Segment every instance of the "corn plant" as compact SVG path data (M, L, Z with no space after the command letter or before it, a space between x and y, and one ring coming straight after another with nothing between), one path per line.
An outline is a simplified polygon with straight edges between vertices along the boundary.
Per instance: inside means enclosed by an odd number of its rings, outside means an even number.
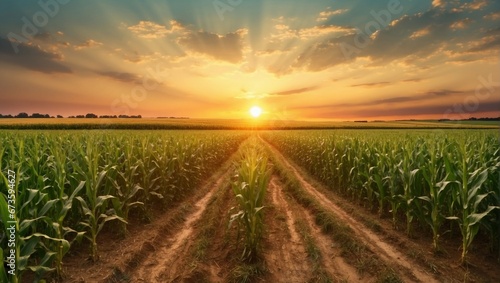
M114 189L114 198L111 200L115 213L124 220L128 219L129 211L135 206L141 206L145 204L138 200L138 195L143 188L137 183L138 175L138 170L140 165L140 161L137 161L133 151L133 146L129 144L124 146L124 161L120 167L118 164L113 168L113 175L109 179ZM127 235L127 222L121 220L121 231L123 235Z
M391 212L393 225L397 229L404 215L406 231L411 236L413 225L429 226L432 233L432 245L435 251L439 251L439 239L444 234L443 227L448 218L451 232L460 230L462 237L462 261L466 260L467 251L470 247L476 234L481 230L489 233L492 247L498 250L500 258L500 209L495 208L500 206L499 175L500 148L497 138L489 131L449 131L445 133L417 132L400 135L400 131L351 131L335 130L335 131L279 132L267 133L262 136L280 150L333 190L356 201L369 208L378 203L378 213Z
M85 199L82 195L75 198L80 202L81 211L84 218L78 223L86 228L88 232L84 235L91 242L91 256L93 261L98 261L98 250L97 237L107 221L117 220L126 223L123 218L115 214L113 209L108 210L107 201L116 197L107 193L105 188L102 193L102 188L105 182L106 175L113 166L106 165L105 168L99 168L98 159L98 153L91 143L86 145L86 150L80 149L80 158L79 162L74 164L75 169L85 181Z
M461 141L458 148L461 158L455 163L449 160L446 161L447 170L453 181L457 185L452 195L456 204L459 208L459 212L458 216L451 216L447 219L458 221L462 237L462 246L461 263L465 264L467 261L468 250L479 230L480 222L485 217L494 209L499 207L489 205L485 210L481 211L483 200L492 192L485 192L483 186L488 177L488 169L478 169L470 174L468 171L469 164L473 162L473 158L469 158L468 152L475 143L468 143Z
M109 221L116 220L125 227L129 208L149 202L144 208L146 214L151 215L154 207L151 203L151 197L160 198L164 195L172 196L165 204L170 206L171 201L188 195L210 170L226 159L248 135L244 133L182 132L160 132L152 134L132 131L91 133L87 132L74 132L70 134L53 131L23 131L11 132L0 131L0 172L16 171L16 201L17 237L16 242L17 276L7 280L19 282L26 273L34 273L35 280L41 280L53 272L58 277L64 277L64 259L74 242L83 238L89 239L92 258L98 260L97 236ZM0 202L5 199L3 174L0 178ZM6 282L6 269L0 265L0 282ZM2 232L0 232L0 242L2 248L7 246ZM4 220L0 218L0 231L5 228ZM7 249L1 249L0 254L6 255Z
M263 216L264 200L271 172L268 167L267 157L260 151L254 147L247 150L244 154L242 160L238 166L236 180L232 185L232 189L235 195L238 205L239 211L231 216L230 221L230 225L236 220L242 229L244 234L244 249L241 258L249 260L256 257L262 233L263 225Z

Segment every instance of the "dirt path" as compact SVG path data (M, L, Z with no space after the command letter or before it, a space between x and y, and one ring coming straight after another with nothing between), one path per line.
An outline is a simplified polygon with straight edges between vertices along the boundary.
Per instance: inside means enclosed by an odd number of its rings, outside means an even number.
M345 262L341 255L341 251L337 244L332 241L332 239L322 233L320 228L315 223L311 213L296 203L290 203L285 199L282 184L276 177L272 177L270 184L270 189L272 193L273 204L280 210L286 212L286 225L290 234L290 243L294 246L287 249L281 260L285 270L290 268L291 264L287 263L288 258L292 257L296 261L306 262L307 258L304 246L305 244L295 226L297 219L302 219L308 226L314 243L321 253L321 264L324 270L328 273L331 278L340 278L348 282L371 282L370 278L362 278L357 274L356 269ZM313 269L309 266L301 273L306 274ZM296 282L306 282L305 278L297 278ZM300 270L293 268L287 273L293 273ZM301 251L298 256L293 253L297 251ZM286 276L280 278L295 278ZM303 263L302 268L306 267ZM288 280L287 282L293 282Z
M167 239L163 239L159 238L153 239L154 244L154 248L143 261L136 265L137 266L130 275L132 282L174 282L178 276L186 266L182 266L182 261L193 242L192 235L195 228L196 224L203 214L209 201L216 190L222 183L224 179L227 179L227 173L219 177L205 196L194 205L195 211L191 214L186 216L187 220L177 232Z
M307 254L300 236L295 227L293 214L283 196L282 188L277 185L277 180L272 178L268 192L272 194L272 204L275 210L274 215L271 215L267 224L268 230L267 236L270 243L269 248L264 251L264 255L272 282L307 282L312 276L311 272L312 268L307 257ZM283 222L282 216L285 218Z
M299 171L298 166L292 164L278 151L271 145L262 139L260 139L270 147L272 151L276 154L287 168L292 171L295 176L299 181L301 185L307 192L315 197L323 207L329 210L337 216L342 221L351 228L358 237L376 254L384 261L392 266L400 266L400 272L404 270L403 279L407 282L415 281L420 282L438 282L432 275L425 272L421 268L402 253L381 238L376 234L372 232L359 222L344 211L324 195L316 190L312 185L307 182Z
M346 282L372 282L373 280L359 276L355 268L348 264L346 262L341 256L341 250L338 244L332 243L331 238L322 233L320 228L315 225L314 217L309 211L305 211L305 217L309 226L311 231L311 235L315 240L315 242L322 254L322 261L327 270L332 276L345 279Z

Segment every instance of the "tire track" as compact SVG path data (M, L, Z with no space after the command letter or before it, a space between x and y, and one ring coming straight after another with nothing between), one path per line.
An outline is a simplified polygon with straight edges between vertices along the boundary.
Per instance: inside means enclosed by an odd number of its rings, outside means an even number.
M362 281L355 268L346 263L340 255L341 251L339 247L327 236L322 233L320 228L315 223L312 214L300 205L294 204L291 210L289 205L290 205L283 195L283 187L280 181L275 177L273 177L270 183L273 194L273 203L282 210L286 212L287 217L286 221L288 229L290 232L292 242L301 245L301 249L305 251L300 236L295 227L296 216L294 216L294 212L300 213L310 229L312 237L316 246L320 251L321 255L321 263L325 270L331 278L342 278L349 282L370 282L366 280ZM299 282L307 282L305 281L296 281Z
M358 237L384 261L393 265L402 267L405 271L404 278L405 282L439 282L431 275L425 272L417 265L406 256L395 248L386 242L376 234L372 232L348 214L329 199L323 194L315 189L310 183L305 180L295 164L293 165L275 148L267 142L261 138L260 138L273 152L294 175L300 183L303 188L310 194L314 196L323 207L333 213L342 221L350 227Z
M273 282L307 282L312 276L311 271L312 269L309 263L306 251L301 240L300 236L295 227L293 213L289 208L287 203L283 197L282 188L278 186L275 177L272 177L270 184L270 189L272 192L272 200L274 208L285 215L286 232L278 226L280 221L275 217L271 218L271 230L269 236L271 243L270 248L263 253L266 261L269 272L273 277ZM290 240L283 237L287 232L290 236Z
M209 186L209 191L205 196L196 202L194 212L186 216L187 221L185 221L179 231L172 235L168 240L164 241L158 238L152 239L157 247L140 263L130 276L132 282L174 282L182 274L183 270L186 266L182 266L183 260L194 241L189 238L193 233L197 223L205 211L211 198L222 183L228 176L229 170L228 170L218 178L213 185Z

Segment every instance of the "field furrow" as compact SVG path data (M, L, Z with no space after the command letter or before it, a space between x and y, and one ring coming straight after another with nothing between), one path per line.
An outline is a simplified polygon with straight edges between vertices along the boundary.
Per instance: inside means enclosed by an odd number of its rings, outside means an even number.
M439 282L430 273L425 271L413 262L389 243L368 229L361 223L352 217L324 195L316 190L309 182L305 180L297 165L288 160L279 152L262 139L273 151L298 180L303 188L311 195L327 210L333 213L339 219L353 230L356 236L363 240L364 244L366 245L385 262L390 266L398 267L398 269L405 281L430 282Z
M205 210L209 201L216 190L227 176L223 175L211 186L203 198L196 202L193 213L186 215L186 220L182 226L170 239L158 238L154 240L156 247L143 262L141 262L131 276L132 281L137 282L174 282L178 275L186 266L181 265L184 263L182 260L193 243L194 239L192 237L195 227Z
M295 226L295 218L283 196L282 189L275 178L271 178L269 191L272 196L272 205L276 211L267 211L271 214L266 223L268 227L266 237L269 247L264 252L266 264L273 282L307 282L312 276L312 267L308 260L306 251L302 240Z

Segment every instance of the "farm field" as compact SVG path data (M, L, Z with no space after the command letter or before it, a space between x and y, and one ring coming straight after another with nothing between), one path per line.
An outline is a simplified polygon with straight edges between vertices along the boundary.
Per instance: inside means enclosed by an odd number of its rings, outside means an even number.
M207 129L226 129L241 130L247 129L251 130L258 129L341 129L413 129L418 128L429 129L459 129L463 128L482 129L497 129L499 125L499 121L449 121L443 122L422 120L406 121L381 121L359 122L303 121L283 120L278 116L274 119L267 120L229 119L191 119L147 118L118 118L114 119L108 118L97 118L93 119L75 118L6 118L0 119L0 129L115 129L196 129L200 130Z
M118 130L75 131L37 130L0 131L0 143L2 179L0 202L3 257L8 254L9 217L14 211L16 227L17 278L7 275L7 261L0 270L2 282L148 282L496 282L500 280L500 148L497 130L486 129L412 130L371 129L357 130L316 130L236 131L216 130L152 131ZM16 198L14 207L8 205L11 198Z

